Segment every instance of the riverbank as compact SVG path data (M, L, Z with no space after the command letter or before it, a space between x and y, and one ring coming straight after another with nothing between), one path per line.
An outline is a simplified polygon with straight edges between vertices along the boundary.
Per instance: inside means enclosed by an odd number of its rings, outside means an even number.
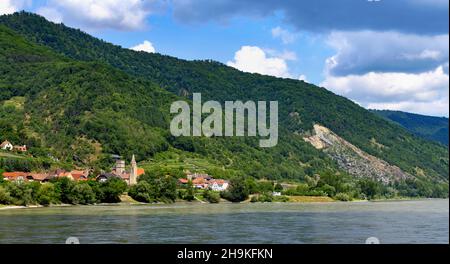
M322 203L327 204L334 203L338 204L345 203L366 203L370 202L374 203L385 202L398 202L417 201L438 200L442 199L424 198L399 198L389 199L367 200L356 200L345 202L335 200L329 197L315 196L290 196L289 201L285 202L274 202L262 203L260 202L252 203L248 200L237 204L247 205L252 204L277 204L275 203L284 204L318 204ZM104 203L88 205L93 207L98 206L123 206L123 207L139 205L146 206L157 206L164 205L164 203L143 203L135 201L131 197L127 196L122 197L122 202L118 203ZM20 206L10 205L0 205L0 210L28 209L39 208L47 208L70 207L75 207L78 205L64 204L58 204L54 205L45 206L39 205ZM177 200L172 204L193 204L204 205L210 204L199 200L195 200L190 202L182 200ZM220 204L232 204L234 203L225 200L221 200Z

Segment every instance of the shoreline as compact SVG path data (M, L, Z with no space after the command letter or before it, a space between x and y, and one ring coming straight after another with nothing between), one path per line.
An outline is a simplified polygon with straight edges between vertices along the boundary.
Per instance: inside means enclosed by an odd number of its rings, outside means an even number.
M127 202L121 202L119 203L105 203L85 205L60 204L47 206L39 205L20 206L12 205L0 205L0 211L5 210L27 209L50 208L66 207L87 206L122 206L126 207L131 206L155 206L164 204L166 203L153 203ZM367 200L344 201L314 201L292 202L293 201L285 202L267 202L267 204L278 204L276 203L285 204L318 204L341 203L367 203L371 202L375 203L382 202L402 202L415 201L438 200L449 200L449 198L416 198L418 199L410 198L397 198L393 199ZM186 201L177 201L171 204L184 204L211 204L209 203L202 203L199 201L190 202ZM237 204L266 204L261 202L253 203L245 201ZM222 203L233 204L232 202L220 202Z

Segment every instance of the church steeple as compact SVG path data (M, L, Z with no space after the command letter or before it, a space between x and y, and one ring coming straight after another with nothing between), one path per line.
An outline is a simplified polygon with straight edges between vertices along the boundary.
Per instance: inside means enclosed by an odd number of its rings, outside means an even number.
M137 164L135 159L135 155L133 154L131 162L131 168L129 181L129 185L133 185L137 184Z

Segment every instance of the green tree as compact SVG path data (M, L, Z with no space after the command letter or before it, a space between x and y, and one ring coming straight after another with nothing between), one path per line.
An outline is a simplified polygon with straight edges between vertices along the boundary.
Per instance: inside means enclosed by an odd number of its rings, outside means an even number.
M151 184L146 181L140 181L135 185L129 188L128 194L135 200L141 202L148 203L152 203L156 201L155 193L154 192L154 188L152 188Z
M90 186L86 183L78 183L72 188L70 197L71 197L72 204L81 204L83 205L92 204L96 202L96 197L94 192Z
M361 191L367 198L368 199L372 199L376 197L374 196L381 194L381 185L380 183L370 179L364 178L365 179L361 179L358 181L358 185Z
M189 180L187 186L186 192L184 197L183 198L183 199L188 201L192 201L196 198L194 196L195 194L195 190L193 184L191 180Z
M125 181L124 181L120 178L115 177L111 177L106 181L100 184L100 188L101 188L103 194L102 201L100 202L111 203L115 203L120 202L120 197L127 189L127 185Z
M59 204L60 202L60 193L57 192L55 187L54 184L50 183L43 183L37 194L37 202L42 205L47 206L45 205L55 204Z
M274 188L275 191L278 192L282 192L283 190L283 186L279 183L277 183Z
M243 201L247 199L249 195L248 188L245 182L246 181L241 178L234 178L230 180L230 182L228 190L221 193L223 198L229 201L234 202L239 202Z
M203 195L206 200L211 203L219 203L220 201L220 193L209 190L205 190Z
M6 204L6 205L11 203L12 201L12 197L11 197L9 192L2 186L0 186L0 204Z
M65 204L71 204L73 203L72 198L72 191L75 185L75 182L70 179L66 177L59 177L61 178L52 179L51 181L54 185L55 191L59 196L60 197L60 201Z

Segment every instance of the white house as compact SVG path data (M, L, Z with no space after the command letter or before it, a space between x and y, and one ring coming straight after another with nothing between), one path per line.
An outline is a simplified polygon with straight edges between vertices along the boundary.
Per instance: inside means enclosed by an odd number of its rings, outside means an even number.
M227 181L221 180L212 180L209 185L209 188L214 191L225 191L228 187L229 183Z
M9 141L5 140L4 142L0 144L0 149L4 150L8 150L9 151L13 150L13 146Z

